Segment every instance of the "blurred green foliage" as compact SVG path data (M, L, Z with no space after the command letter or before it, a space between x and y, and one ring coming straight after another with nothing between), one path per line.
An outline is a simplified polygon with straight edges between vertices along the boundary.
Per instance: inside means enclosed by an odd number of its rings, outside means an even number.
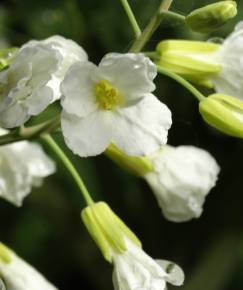
M105 199L127 224L135 231L142 241L145 249L151 256L175 261L185 270L186 281L181 290L243 290L243 237L242 233L243 221L243 183L242 179L243 157L243 141L224 136L207 126L201 119L198 113L197 103L187 91L173 81L159 75L156 80L157 86L156 94L169 106L173 113L173 126L170 132L169 143L174 145L191 144L207 149L215 156L222 169L217 187L207 197L204 213L201 218L187 223L177 224L166 221L162 216L155 199L145 182L129 175L103 156L86 159L81 159L71 153L65 146L61 136L57 133L55 137L73 161L94 197L98 200ZM43 186L34 190L26 200L22 208L16 208L1 200L0 205L0 238L41 271L62 290L75 289L98 289L103 290L112 289L111 274L112 267L105 262L80 221L80 210L84 205L80 195L70 176L57 159L58 173L44 181ZM26 0L1 0L0 5L0 46L18 46L32 38L41 39L58 33L76 41L86 49L92 61L98 62L105 53L113 51L126 52L133 40L133 35L125 14L118 0L88 0L44 0L40 1ZM146 47L151 51L159 40L166 38L206 39L208 36L194 33L180 23L164 21ZM159 4L160 0L129 0L143 28ZM207 0L174 0L173 10L184 14L205 4L215 2ZM208 37L222 37L228 34L239 20L243 18L243 3L239 3L239 15L223 28ZM55 114L57 108L48 111L50 115Z

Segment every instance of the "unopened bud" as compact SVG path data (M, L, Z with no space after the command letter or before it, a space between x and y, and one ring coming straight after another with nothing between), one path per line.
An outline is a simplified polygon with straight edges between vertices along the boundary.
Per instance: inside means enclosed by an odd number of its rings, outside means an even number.
M141 246L141 243L135 235L123 222L110 208L105 202L98 202L87 207L82 211L81 216L84 223L90 234L100 249L105 259L112 263L112 256L114 252L118 253L122 253L127 250L125 240L127 238L134 242L136 245Z
M229 96L220 94L213 94L201 101L199 105L199 111L203 118L208 124L222 132L228 135L235 137L243 138L243 101L240 100L234 97Z
M186 19L186 23L193 31L203 33L209 33L219 28L223 25L229 20L233 18L237 13L237 3L234 1L219 1L221 2L214 3L195 10L190 13L190 14L186 16L185 21Z

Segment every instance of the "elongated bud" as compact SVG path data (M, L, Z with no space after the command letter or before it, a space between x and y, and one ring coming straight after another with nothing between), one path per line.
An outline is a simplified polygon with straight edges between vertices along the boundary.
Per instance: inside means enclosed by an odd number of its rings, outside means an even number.
M198 84L203 85L207 87L214 87L209 78L217 74L221 71L222 67L215 60L215 55L219 49L220 45L213 43L196 41L178 40L166 40L161 42L157 45L156 49L160 56L159 60L157 60L157 64L180 75L185 78L189 80Z
M199 105L199 111L203 118L208 124L222 132L230 136L243 138L243 101L240 100L234 97L229 96L220 94L213 94L201 101Z
M147 173L153 170L153 165L150 159L146 157L135 156L131 156L127 155L115 145L111 144L107 149L105 152L106 155L116 163L128 172L137 176L143 176Z
M100 249L104 257L107 261L112 262L112 257L114 252L118 253L122 253L128 249L125 242L125 238L127 238L134 242L137 246L141 247L141 243L135 235L123 222L110 208L105 202L98 202L91 205L82 210L81 215L83 221L90 234Z
M219 28L223 25L229 20L236 16L237 12L237 3L234 1L219 1L221 2L214 3L195 10L190 13L190 14L186 16L185 21L186 19L186 23L193 31L203 33L209 33Z

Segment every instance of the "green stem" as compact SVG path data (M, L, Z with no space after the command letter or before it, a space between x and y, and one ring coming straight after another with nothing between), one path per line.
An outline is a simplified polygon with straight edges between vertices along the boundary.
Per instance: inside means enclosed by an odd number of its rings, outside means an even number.
M11 131L7 134L0 136L0 146L24 140L30 140L38 137L42 134L51 132L57 129L60 125L60 116L59 116L38 125L33 126L29 127L21 127L17 129L15 129Z
M145 28L142 33L135 41L129 51L132 52L136 52L134 53L140 52L149 40L153 34L159 26L164 16L164 12L168 11L173 1L174 0L162 0L162 1L154 16L153 16L148 24Z
M182 77L160 66L157 66L157 71L162 74L167 76L173 79L179 83L192 93L198 100L199 101L201 101L205 99L205 96L198 90L186 80Z
M180 21L181 22L185 23L185 18L186 18L185 16L175 12L169 11L164 11L163 14L164 16L168 16L168 18L169 18Z
M120 0L127 15L132 27L136 37L137 38L141 35L141 31L136 19L132 10L127 0Z
M87 205L92 205L94 202L89 193L83 181L75 168L71 162L63 151L59 146L49 134L45 134L41 136L41 139L53 150L63 163L70 173L78 186Z

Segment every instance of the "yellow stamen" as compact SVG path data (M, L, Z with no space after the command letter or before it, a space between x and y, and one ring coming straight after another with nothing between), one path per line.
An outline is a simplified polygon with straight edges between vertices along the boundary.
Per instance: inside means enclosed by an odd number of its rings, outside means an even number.
M117 89L112 86L109 81L106 80L102 80L97 83L95 88L96 98L98 102L100 107L105 110L111 110L115 107L122 102L122 97L119 93Z

